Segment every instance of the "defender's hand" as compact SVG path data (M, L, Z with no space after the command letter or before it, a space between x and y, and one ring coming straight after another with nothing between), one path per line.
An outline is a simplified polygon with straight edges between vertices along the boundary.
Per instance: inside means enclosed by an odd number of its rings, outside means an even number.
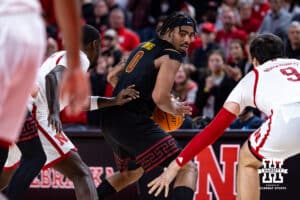
M132 89L136 86L135 85L131 85L129 86L125 89L121 90L117 96L116 97L115 102L116 100L116 105L122 105L129 102L129 101L139 98L139 92L134 89Z
M180 102L176 100L174 100L175 106L175 113L173 114L178 115L192 115L192 108L189 104L188 102Z
M50 127L56 131L56 133L61 133L62 131L62 124L60 118L58 114L49 114L48 119L48 126Z
M154 196L157 197L161 192L164 188L164 196L167 197L168 195L169 189L169 185L173 180L176 176L180 168L176 162L177 161L173 160L168 167L169 168L165 168L164 172L158 177L153 180L147 185L149 189L148 193L151 194L154 192L155 192Z
M63 77L61 82L60 95L60 99L64 102L66 102L69 106L66 113L75 115L81 113L79 112L83 111L86 106L88 102L88 97L90 94L90 85L89 81L88 76L81 68L69 69L69 68L64 72Z

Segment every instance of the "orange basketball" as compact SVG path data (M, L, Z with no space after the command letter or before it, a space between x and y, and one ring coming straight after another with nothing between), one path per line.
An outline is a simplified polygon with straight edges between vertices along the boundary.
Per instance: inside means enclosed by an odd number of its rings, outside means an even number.
M167 132L171 132L177 130L182 125L184 118L183 116L175 116L171 114L165 112L161 110L157 107L156 107L153 114L153 119L163 130Z

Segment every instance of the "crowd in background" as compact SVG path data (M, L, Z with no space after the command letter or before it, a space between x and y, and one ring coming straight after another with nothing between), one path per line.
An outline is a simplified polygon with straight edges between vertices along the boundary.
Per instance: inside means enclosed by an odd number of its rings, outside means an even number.
M185 12L196 19L198 23L198 33L189 48L184 62L177 73L173 89L173 95L183 101L189 102L193 109L193 116L187 116L182 128L203 128L212 119L222 106L228 95L243 76L253 69L249 55L249 44L258 33L272 33L281 37L285 44L286 57L300 59L300 6L292 0L213 0L209 1L187 0L82 0L82 23L87 23L98 29L101 34L101 54L98 59L98 64L91 67L89 71L92 88L92 95L112 96L113 85L107 78L114 68L124 61L132 50L142 42L157 37L156 31L166 16L175 11ZM53 52L62 49L61 35L57 27L53 12L53 7L49 6L49 0L40 0L44 7L44 17L47 24L48 41L46 57L50 56ZM254 129L259 127L265 118L264 114L255 109L247 107L230 127L240 129ZM92 111L83 113L78 116L71 117L62 112L61 116L64 123L78 123L99 126L100 111Z

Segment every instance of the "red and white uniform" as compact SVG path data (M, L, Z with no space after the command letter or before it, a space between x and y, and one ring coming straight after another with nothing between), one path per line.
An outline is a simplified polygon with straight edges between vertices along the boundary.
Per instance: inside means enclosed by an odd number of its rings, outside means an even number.
M48 116L49 112L48 107L46 96L46 83L45 79L46 75L54 69L58 65L66 66L66 51L61 51L54 54L47 59L43 64L39 70L37 83L39 87L39 91L32 109L33 116L36 117L39 137L40 137L42 145L46 154L47 158L44 168L50 167L54 164L58 162L68 156L71 150L76 148L66 135L62 132L61 134L57 134L55 130L48 126ZM5 167L10 167L19 161L20 156L17 150L14 149L18 146L14 146L10 148L14 155L9 154L8 160ZM90 64L90 63L86 55L82 52L80 52L81 65L86 72ZM62 102L60 102L60 111L67 105Z
M44 55L45 47L45 28L40 13L40 6L38 0L1 0L0 3L0 83L0 125L1 129L0 134L0 145L5 146L14 142L18 139L24 117L27 102L35 81L37 70L41 63Z
M257 130L249 137L251 151L259 158L266 158L270 159L274 158L279 159L285 159L294 155L300 153L300 149L298 141L300 140L300 136L299 132L300 128L300 61L295 59L274 59L276 60L269 61L258 67L244 77L230 94L226 102L235 102L239 104L241 113L246 106L252 106L257 108L262 111L268 116L268 120Z

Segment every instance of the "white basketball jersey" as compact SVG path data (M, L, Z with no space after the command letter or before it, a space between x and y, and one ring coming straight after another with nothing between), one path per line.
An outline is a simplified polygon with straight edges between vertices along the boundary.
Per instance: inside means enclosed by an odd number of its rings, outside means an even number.
M260 110L264 112L265 114L270 115L272 109L277 109L289 104L300 103L300 61L295 59L276 59L269 61L258 67L244 77L239 83L236 87L231 93L226 101L229 102L229 101L238 103L241 107L241 113L245 106L251 106L256 107Z
M267 62L261 66L256 69L258 74L257 80L256 93L255 100L257 107L263 111L269 111L279 106L293 103L300 102L300 61L295 59L275 59L277 60Z
M40 13L41 11L40 5L38 1L39 0L1 0L0 3L0 15L5 14L13 14L29 12L33 12Z
M38 83L39 88L39 92L37 97L35 101L35 103L37 107L37 114L41 114L49 116L48 115L48 108L46 94L46 79L45 79L48 73L52 71L57 65L61 65L67 67L66 52L67 51L60 51L56 53L55 53L48 58L44 62L40 68L38 74L37 85ZM86 54L80 51L80 55L81 65L84 71L87 71L89 67L90 63L88 59ZM60 108L61 110L67 105L62 102L60 102Z

